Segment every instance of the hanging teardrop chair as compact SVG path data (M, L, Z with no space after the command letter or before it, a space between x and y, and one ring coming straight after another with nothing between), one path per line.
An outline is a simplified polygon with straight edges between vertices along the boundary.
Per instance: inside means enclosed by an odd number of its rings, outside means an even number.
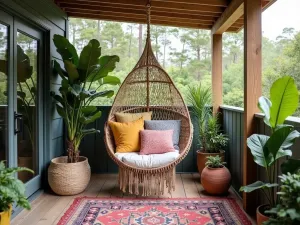
M128 75L125 79L116 95L115 99L108 117L108 121L116 121L114 114L118 112L129 113L139 113L152 111L152 120L181 120L181 127L179 144L180 154L174 161L166 165L160 167L147 169L134 167L125 163L117 158L115 154L115 146L113 134L108 124L105 125L105 141L108 154L119 167L119 181L120 189L124 192L128 191L132 194L145 196L154 195L160 195L164 194L165 184L169 193L175 190L175 168L186 156L191 146L193 133L192 125L189 113L181 95L168 75L160 65L155 57L151 47L150 32L150 1L147 5L147 37L144 51L135 67ZM139 190L139 186L142 186L142 194Z

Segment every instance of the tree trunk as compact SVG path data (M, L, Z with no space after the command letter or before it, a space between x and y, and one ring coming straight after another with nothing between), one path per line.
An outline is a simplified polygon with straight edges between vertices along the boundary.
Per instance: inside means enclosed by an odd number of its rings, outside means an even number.
M131 58L131 52L132 40L133 28L134 27L130 26L130 31L129 44L128 53L128 57Z
M68 159L68 163L74 163L78 162L79 158L79 154L80 152L75 150L74 141L67 140L68 150L67 148Z
M143 29L142 24L139 24L139 58L142 54L143 48L143 42L142 44L143 38L142 31Z
M100 35L101 27L100 20L98 20L97 23L97 38L100 43Z

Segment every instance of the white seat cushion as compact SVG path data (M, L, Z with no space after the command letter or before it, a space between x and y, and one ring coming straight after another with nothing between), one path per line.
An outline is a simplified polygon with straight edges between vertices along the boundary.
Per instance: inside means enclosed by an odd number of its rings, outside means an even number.
M115 153L115 156L121 161L131 166L139 168L155 168L167 165L175 160L179 157L179 151L177 150L174 152L169 152L161 154L140 155L138 152L122 153Z

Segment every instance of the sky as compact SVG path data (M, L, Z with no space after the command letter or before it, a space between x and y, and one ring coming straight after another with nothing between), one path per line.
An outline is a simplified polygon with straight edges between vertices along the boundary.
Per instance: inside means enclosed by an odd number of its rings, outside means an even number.
M275 40L277 36L279 36L284 28L286 27L290 27L295 28L296 31L300 31L300 0L277 0L276 2L263 12L262 19L262 24L263 36L264 36L270 39Z

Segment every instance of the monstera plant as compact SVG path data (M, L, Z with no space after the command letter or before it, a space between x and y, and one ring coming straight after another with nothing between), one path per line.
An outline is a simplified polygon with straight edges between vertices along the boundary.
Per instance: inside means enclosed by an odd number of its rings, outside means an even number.
M250 192L257 190L262 190L268 201L268 207L275 207L277 200L275 193L275 189L278 185L276 182L277 161L283 158L292 156L291 148L296 138L300 138L300 133L295 130L293 126L284 123L287 117L294 113L298 106L299 99L298 92L294 79L289 76L284 76L273 83L270 92L270 99L263 96L259 98L258 106L264 114L264 123L271 128L271 134L270 136L259 134L254 134L247 139L247 144L253 156L254 161L260 166L265 168L267 182L257 181L254 183L241 187L241 191ZM282 164L282 172L285 173L298 170L297 169L300 165L300 161L293 159L289 159Z
M116 62L119 62L119 57L115 55L111 56L101 56L101 49L99 41L94 39L90 41L83 49L79 57L74 47L65 37L55 34L53 40L58 52L62 57L65 69L62 69L58 61L54 60L54 68L61 78L61 86L59 90L60 94L53 96L57 103L56 108L58 113L64 120L68 132L67 136L68 150L68 163L77 162L79 154L79 146L84 136L98 132L100 132L94 128L86 129L86 126L101 117L101 111L98 110L96 106L91 105L94 99L101 97L111 97L114 95L114 91L110 90L98 91L103 85L107 84L116 85L120 84L120 80L114 76L108 76L108 73L113 71L116 66ZM97 83L97 88L92 84Z

